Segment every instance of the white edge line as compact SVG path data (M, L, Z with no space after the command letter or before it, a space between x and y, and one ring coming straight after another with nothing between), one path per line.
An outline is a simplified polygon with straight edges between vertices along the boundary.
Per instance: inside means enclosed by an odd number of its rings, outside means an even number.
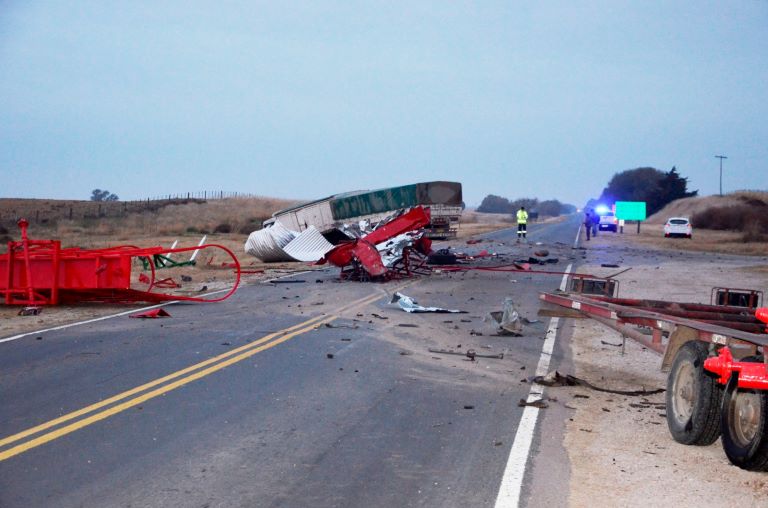
M518 507L526 468L539 414L539 409L531 406L525 406L510 452L501 482L495 505L496 508L507 508ZM553 352L560 318L554 317L550 320L535 376L545 376L548 372L551 356ZM532 383L527 399L528 403L541 399L544 393L544 388ZM568 264L560 285L560 291L566 290L568 275L572 268L572 264Z
M118 313L91 319L57 326L49 328L25 333L0 339L0 343L14 341L32 335L37 335L48 332L60 330L101 321L130 314L136 313L182 302L179 300L173 300L158 304L126 311ZM225 289L204 294L201 297L216 295L231 290Z
M131 310L91 319L30 332L25 333L0 339L0 343L14 341L32 335L37 335L48 332L60 330L110 319L157 308L182 302L179 300L174 300L154 305ZM307 271L288 274L283 276L271 279L269 280L275 280L312 272L315 270L309 270ZM231 289L224 289L200 295L205 297L223 293Z
M573 246L574 249L578 248L579 241L580 237L581 229L581 224L579 224Z

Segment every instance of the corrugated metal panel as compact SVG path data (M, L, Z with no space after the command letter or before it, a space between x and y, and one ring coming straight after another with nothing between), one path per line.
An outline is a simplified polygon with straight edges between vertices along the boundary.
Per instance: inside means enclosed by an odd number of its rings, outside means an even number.
M335 246L326 240L322 235L314 226L311 226L304 231L283 248L286 254L299 261L310 262L316 261L320 259Z
M286 228L277 220L273 226L256 231L250 234L244 246L245 252L256 257L265 262L291 261L293 259L284 252L283 247L296 237L296 233Z

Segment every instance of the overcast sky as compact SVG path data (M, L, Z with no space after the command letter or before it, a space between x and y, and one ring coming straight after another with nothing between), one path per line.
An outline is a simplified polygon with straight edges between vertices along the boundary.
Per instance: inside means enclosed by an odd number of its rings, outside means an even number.
M558 200L579 205L598 195L615 172L647 165L668 171L673 165L701 195L718 194L719 154L728 155L723 171L723 190L768 189L768 1L518 1L465 3L445 1L215 1L0 1L0 197L88 199L93 188L107 189L125 199L212 189L309 200L340 192L435 180L461 181L466 203L476 205L488 194Z

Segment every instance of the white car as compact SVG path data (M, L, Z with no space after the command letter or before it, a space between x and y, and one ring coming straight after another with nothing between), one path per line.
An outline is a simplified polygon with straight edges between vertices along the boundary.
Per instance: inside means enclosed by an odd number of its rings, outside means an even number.
M601 231L605 230L612 231L616 234L618 227L618 221L613 212L606 212L600 215L599 220L598 229Z
M680 236L691 239L692 235L692 227L688 218L680 217L674 217L668 219L664 226L664 235L666 238Z

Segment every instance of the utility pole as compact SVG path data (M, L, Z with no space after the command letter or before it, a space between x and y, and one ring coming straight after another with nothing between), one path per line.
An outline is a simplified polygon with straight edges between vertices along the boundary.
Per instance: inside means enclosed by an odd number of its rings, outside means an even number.
M722 187L722 163L723 159L727 159L729 157L721 155L716 155L715 157L720 159L720 194L721 198L723 194Z

